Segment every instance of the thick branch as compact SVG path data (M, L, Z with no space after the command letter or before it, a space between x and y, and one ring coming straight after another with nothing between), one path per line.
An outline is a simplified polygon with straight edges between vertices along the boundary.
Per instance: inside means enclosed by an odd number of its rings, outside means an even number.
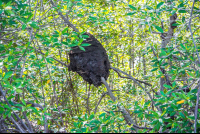
M121 106L118 104L117 106L123 115L125 120L126 120L127 124L131 124L135 125L135 124L130 115L123 106ZM102 83L106 86L108 93L112 100L115 102L116 100L115 96L113 95L111 90L110 90L109 86L106 81L104 77L101 77L101 79ZM134 125L133 127L137 132L137 129Z
M170 17L170 24L167 34L166 38L165 36L163 40L162 39L161 48L165 48L166 46L170 41L173 36L174 31L172 30L177 27L175 26L171 26L175 23L176 23L177 14L176 13L171 16Z

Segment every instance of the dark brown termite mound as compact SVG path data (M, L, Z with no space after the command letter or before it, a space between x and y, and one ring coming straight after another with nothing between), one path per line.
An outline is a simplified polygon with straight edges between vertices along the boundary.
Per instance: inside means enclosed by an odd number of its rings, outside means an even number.
M101 77L103 77L107 80L109 73L110 65L106 51L102 45L94 36L89 33L85 33L82 35L88 35L89 37L81 43L88 43L92 45L88 46L85 46L85 51L81 50L78 46L72 48L69 55L70 60L70 64L68 70L71 71L76 72L86 81L90 83L88 84L92 84L97 87L101 85L102 84L101 79Z

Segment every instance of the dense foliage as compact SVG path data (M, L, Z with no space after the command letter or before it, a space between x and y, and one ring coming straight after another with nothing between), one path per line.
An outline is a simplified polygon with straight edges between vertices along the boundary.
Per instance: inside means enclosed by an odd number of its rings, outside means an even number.
M200 59L199 55L200 49L200 1L196 0L192 1L188 0L166 0L164 1L158 0L47 0L0 0L0 132L104 132L137 132L141 133L148 132L200 132L200 107L199 103L200 85ZM112 67L114 67L126 72L135 79L142 80L136 82L131 79L127 79L122 74L120 75L111 69L109 77L107 81L117 101L112 101L104 85L97 88L87 83L76 73L68 71L67 65L70 63L68 55L71 47L78 46L83 51L85 51L84 47L90 44L81 44L85 37L81 36L84 32L89 32L95 36L103 45L107 52ZM124 107L133 120L135 124L127 123L122 113L120 112L119 105Z

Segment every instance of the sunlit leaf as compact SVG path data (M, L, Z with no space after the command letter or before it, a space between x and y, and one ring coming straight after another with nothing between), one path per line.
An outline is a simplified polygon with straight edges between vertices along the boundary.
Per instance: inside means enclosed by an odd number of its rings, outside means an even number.
M180 100L182 101L178 101L177 104L181 104L185 102L185 100Z
M84 51L85 51L85 48L81 46L79 46L80 49Z
M18 93L22 93L23 91L20 89L16 89L17 94Z
M50 83L51 80L47 80L47 84Z

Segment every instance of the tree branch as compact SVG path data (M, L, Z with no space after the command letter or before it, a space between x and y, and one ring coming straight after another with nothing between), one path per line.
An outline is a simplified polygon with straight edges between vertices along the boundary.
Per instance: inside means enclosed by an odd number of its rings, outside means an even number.
M148 91L146 91L146 89L139 84L141 83L138 83L136 79L135 79L130 75L118 69L111 66L109 67L115 71L121 72L122 73L128 76L129 76L129 78L133 80L135 83L139 85L139 87L141 87L148 95L154 105L155 105L155 102L154 102L152 97ZM158 111L160 111L162 110L158 107L156 107Z
M68 65L61 61L53 57L50 57L53 59L63 65L67 67L68 67ZM44 53L39 50L38 51L35 47L35 51L43 55L46 55Z
M200 64L200 57L199 56L197 47L194 39L193 34L191 27L192 14L194 6L195 0L193 2L193 3L190 15L189 23L188 27L189 27L192 39L196 50L196 52L198 59L199 63L197 64ZM194 133L198 132L197 131L197 119L198 115L197 117L198 111L199 98L200 92L200 86L197 93L197 97L195 109L195 118L194 129Z
M12 116L12 114L10 118L12 121L22 133L26 133L26 131L16 122ZM4 99L8 105L10 108L11 106L6 97L3 91L1 84L0 85L0 93L3 95ZM21 121L23 126L26 128L28 127L22 122L24 121L20 120L20 118L15 114L17 113L13 112L17 118L17 119ZM32 132L28 129L27 128L28 132Z
M122 105L121 107L118 103L117 106L123 115L125 120L126 120L127 124L131 124L135 125L135 124L130 115ZM116 101L116 97L112 94L112 92L109 87L109 86L104 77L101 77L101 80L102 82L106 87L109 95L114 102ZM138 129L137 128L133 126L133 127L136 131L136 133Z
M112 67L109 68L113 69L116 73L117 72L120 77L123 78L131 79L135 81L137 81L146 85L151 86L152 86L152 85L146 82L136 79L131 76L127 74L125 74L126 73L116 68ZM121 76L119 72L123 73L123 74L130 76L128 77Z
M66 24L67 22L67 25L73 29L75 31L79 33L79 30L71 23L69 21L62 13L62 12L57 9L58 14L59 14L64 21ZM54 0L50 0L51 4L55 7L57 7L57 5L52 1Z
M104 92L104 94L103 92L95 108L95 112L93 113L96 113L98 106L105 95L109 93L108 92ZM120 91L118 90L111 90L112 92L115 91Z

